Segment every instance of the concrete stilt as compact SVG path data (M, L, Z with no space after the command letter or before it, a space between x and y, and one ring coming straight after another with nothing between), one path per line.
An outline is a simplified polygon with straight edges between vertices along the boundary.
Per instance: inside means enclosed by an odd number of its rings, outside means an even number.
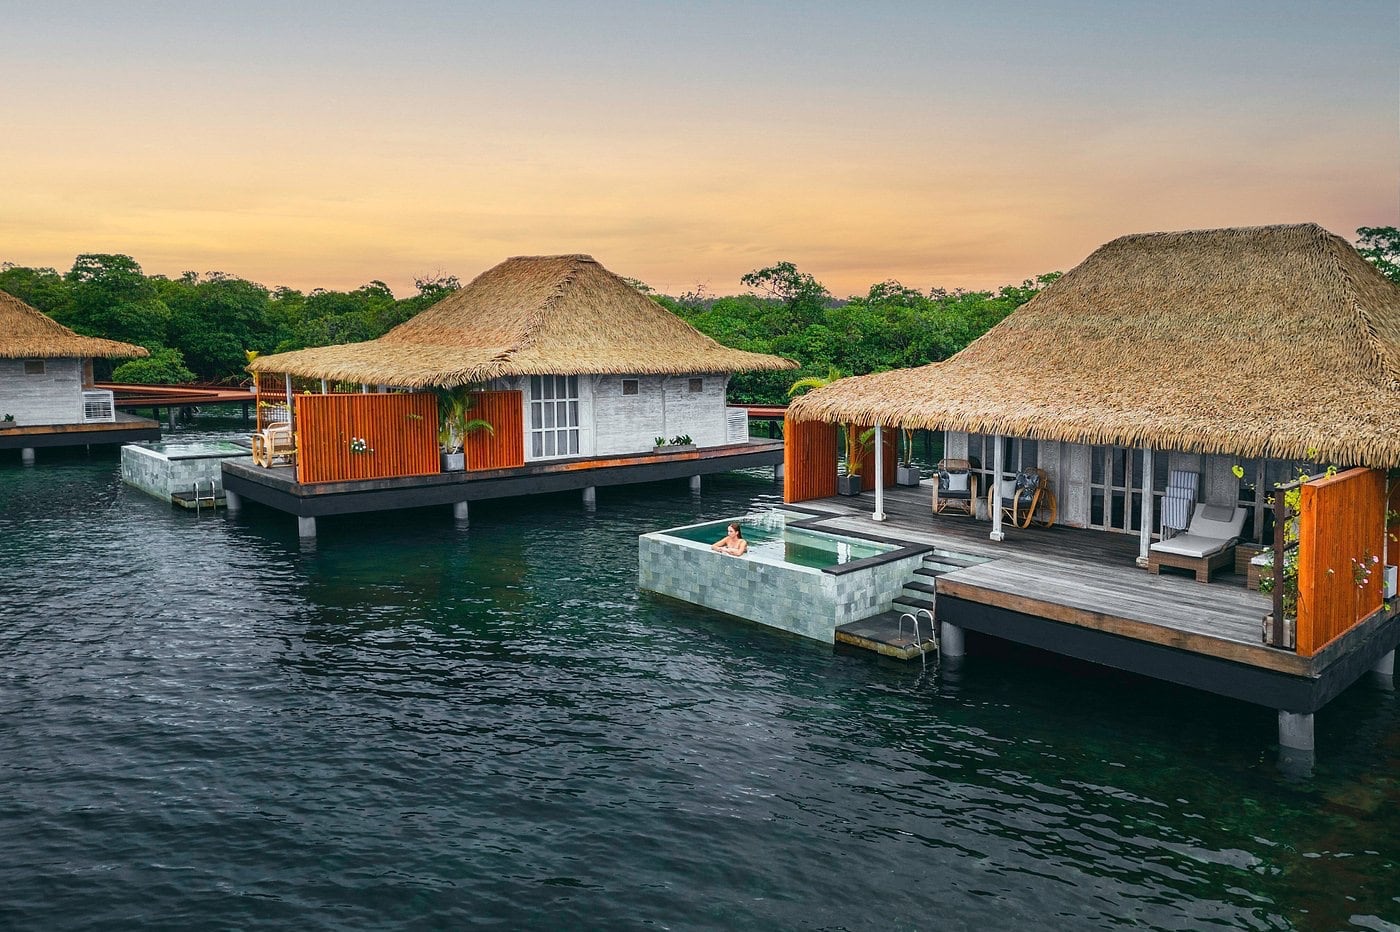
M692 494L699 494L701 491L701 476L697 474L690 477L690 490Z
M298 530L298 537L305 539L313 539L317 536L316 523L316 517L309 517L297 516Z
M1394 677L1394 672L1396 651L1392 650L1380 658L1372 669L1372 672L1383 676Z
M1281 747L1297 751L1311 751L1315 750L1314 733L1314 713L1296 713L1283 710L1278 711L1278 725L1279 743Z
M785 477L785 465L782 463L776 463L773 468L773 476L775 481L782 481Z
M176 428L176 410L175 406L169 406L167 409L167 413L168 429L173 432Z
M224 494L226 508L229 513L233 513L239 511L242 505L241 497L238 493L225 489Z
M21 448L21 460L23 465L30 466L35 464L36 457L35 448L30 447L28 448Z
M453 502L453 517L456 524L460 526L464 527L469 525L469 502L465 501Z
M592 486L582 488L582 501L585 507L591 510L596 507L597 497L597 492L596 487Z
M939 641L939 651L941 657L961 657L965 655L964 630L943 620L940 624Z

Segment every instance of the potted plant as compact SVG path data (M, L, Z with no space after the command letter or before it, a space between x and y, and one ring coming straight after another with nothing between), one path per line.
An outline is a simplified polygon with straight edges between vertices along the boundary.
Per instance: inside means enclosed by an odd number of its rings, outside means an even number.
M896 484L902 486L918 486L922 479L921 471L912 461L913 438L914 430L907 428L901 428L902 446L903 457L896 470Z
M459 387L454 389L444 389L438 391L439 411L439 429L438 438L440 447L442 471L464 471L466 466L464 448L465 439L471 434L479 430L494 434L494 428L487 420L470 417L473 401L469 387Z
M861 491L860 471L864 445L868 443L873 433L873 428L859 435L855 424L844 424L842 428L846 443L846 474L838 477L838 493L844 495L858 495ZM805 390L825 387L842 378L846 375L834 366L829 368L826 376L808 376L794 382L789 388L787 394L792 397Z
M683 434L672 437L669 441L660 435L654 438L654 452L675 452L695 449L695 445L690 435Z

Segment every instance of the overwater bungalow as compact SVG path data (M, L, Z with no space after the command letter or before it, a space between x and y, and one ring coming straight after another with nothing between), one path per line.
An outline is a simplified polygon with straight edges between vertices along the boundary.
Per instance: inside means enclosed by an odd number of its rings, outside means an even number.
M469 501L577 488L591 504L599 486L688 477L696 490L703 474L782 462L782 442L749 440L746 410L726 406L728 380L735 371L795 369L791 360L723 347L653 301L587 255L512 257L376 340L259 357L249 367L258 380L259 435L254 438L257 463L225 462L224 489L232 508L249 498L298 515L301 535L314 537L316 516L447 503L464 522ZM461 449L461 463L439 455Z
M1370 667L1390 677L1400 630L1392 590L1400 549L1392 519L1400 453L1400 291L1342 239L1314 224L1131 235L1109 242L961 352L934 365L846 379L806 395L789 407L786 499L825 511L868 533L994 557L934 576L943 654L958 657L971 630L1277 708L1283 745L1311 749L1314 711ZM880 452L892 427L945 431L945 460L919 491L889 490L885 471L877 468L870 510L837 497L836 428L840 423L875 428Z
M79 335L11 294L0 291L0 450L20 449L23 462L34 463L37 448L125 443L160 438L157 422L116 411L112 391L94 388L93 358L124 358L148 356L144 347L106 339Z

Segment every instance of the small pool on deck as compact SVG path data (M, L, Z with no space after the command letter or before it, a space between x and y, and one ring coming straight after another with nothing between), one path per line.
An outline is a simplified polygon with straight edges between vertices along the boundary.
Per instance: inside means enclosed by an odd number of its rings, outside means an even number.
M764 559L818 570L880 555L898 549L898 545L853 538L833 533L789 526L791 520L809 519L813 516L786 512L771 512L740 519L742 536L749 542L747 557L751 559ZM726 536L730 520L679 528L664 532L680 539L711 545Z
M222 463L224 459L251 456L251 447L227 440L204 440L200 441L175 441L126 445L121 448L121 475L124 482L165 501L174 501L177 496L195 495L197 488L215 496L216 500L222 500Z
M836 626L886 611L920 564L926 549L841 534L811 526L821 517L790 511L774 511L643 534L639 539L639 588L830 643L834 642ZM710 546L726 535L728 523L738 521L750 548L744 557L715 553Z

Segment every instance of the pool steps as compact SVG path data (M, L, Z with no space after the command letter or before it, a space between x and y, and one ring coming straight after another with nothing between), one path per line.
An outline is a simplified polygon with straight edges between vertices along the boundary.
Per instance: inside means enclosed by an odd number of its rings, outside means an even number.
M906 660L922 657L930 650L937 651L936 633L928 622L935 612L936 581L939 576L986 561L986 558L935 549L926 555L911 579L904 584L901 594L894 599L890 610L838 627L834 635L837 642L877 652L885 656ZM911 614L919 614L919 641L916 641L906 617Z

